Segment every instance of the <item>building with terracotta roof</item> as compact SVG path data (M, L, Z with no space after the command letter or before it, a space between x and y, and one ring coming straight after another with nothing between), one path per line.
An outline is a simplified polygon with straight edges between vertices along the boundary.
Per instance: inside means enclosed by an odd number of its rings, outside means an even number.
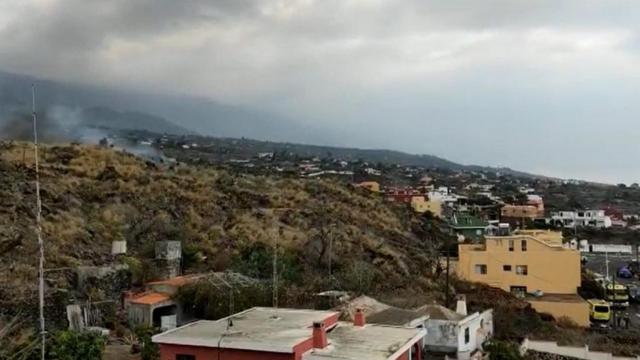
M192 360L221 358L239 360L249 359L292 360L329 360L334 359L351 360L422 360L422 340L427 331L423 329L367 324L361 311L357 313L354 322L346 322L338 321L339 313L330 311L264 308L256 307L216 321L199 321L156 335L152 338L153 342L159 344L161 360L187 359Z

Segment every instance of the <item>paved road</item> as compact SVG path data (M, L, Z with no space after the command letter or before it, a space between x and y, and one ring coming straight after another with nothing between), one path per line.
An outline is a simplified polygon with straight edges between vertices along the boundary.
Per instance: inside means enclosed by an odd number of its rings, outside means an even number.
M615 254L609 254L606 257L605 254L584 254L583 256L587 259L586 268L594 272L606 275L606 261L608 257L609 265L609 273L612 277L617 271L617 269L627 264L636 258L635 255ZM625 312L629 314L632 329L640 329L640 304L631 304ZM636 279L626 279L616 278L616 281L624 284L640 286L640 281Z

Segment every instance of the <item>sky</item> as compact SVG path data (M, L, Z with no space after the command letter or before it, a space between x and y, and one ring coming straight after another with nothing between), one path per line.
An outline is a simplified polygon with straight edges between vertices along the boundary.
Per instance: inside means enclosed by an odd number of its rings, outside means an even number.
M617 183L640 182L640 110L640 6L637 1L545 0L286 0L0 0L0 69L53 79L126 89L202 97L279 114L309 126L331 130L336 135L325 141L331 145L382 148L437 155L466 164L502 166L545 175Z

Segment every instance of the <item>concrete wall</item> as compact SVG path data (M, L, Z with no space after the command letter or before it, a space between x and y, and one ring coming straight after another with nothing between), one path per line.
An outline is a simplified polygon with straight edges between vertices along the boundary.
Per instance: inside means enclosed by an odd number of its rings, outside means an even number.
M216 348L198 347L192 346L170 345L160 344L160 360L175 360L177 355L194 355L199 360L218 359L219 354L224 360L300 360L300 358L296 358L293 353L289 354L272 353L226 349L219 350Z
M466 280L483 283L509 291L511 286L526 286L529 293L539 289L546 293L575 294L581 282L580 263L580 254L578 250L564 248L560 246L551 246L530 236L512 236L508 237L487 237L486 245L473 245L463 244L459 245L459 258L457 271L459 276ZM528 269L528 275L516 275L516 265L526 265ZM487 274L476 273L475 266L480 264L487 265ZM527 251L521 251L521 240L527 241ZM513 240L514 251L509 251L509 240ZM503 269L503 265L511 265L511 272Z
M558 319L562 317L566 317L570 319L580 326L585 327L590 327L589 310L589 306L586 301L578 302L562 302L538 300L528 301L537 312L547 313Z
M521 346L521 352L525 353L530 350L545 353L553 354L577 359L594 360L639 360L640 357L616 357L609 353L590 351L588 346L581 347L559 346L556 342L548 341L536 341L525 339Z
M482 313L475 313L471 315L459 322L455 321L445 320L429 319L426 326L427 332L424 343L427 349L431 351L440 352L457 353L457 358L461 360L469 359L475 351L481 349L481 345L493 334L493 310L488 310ZM469 342L465 341L465 330L469 328Z

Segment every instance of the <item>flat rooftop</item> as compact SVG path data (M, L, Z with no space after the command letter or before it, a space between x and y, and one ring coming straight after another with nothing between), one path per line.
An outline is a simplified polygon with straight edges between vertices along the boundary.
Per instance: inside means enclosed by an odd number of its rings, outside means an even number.
M545 294L541 296L537 296L527 295L524 299L530 302L534 302L538 301L543 302L547 302L570 303L586 303L586 300L577 294L549 294L545 293Z
M309 352L304 354L302 360L326 360L331 359L354 360L386 360L395 355L399 355L409 350L411 346L426 335L426 331L422 329L368 324L363 327L358 327L346 322L340 322L335 328L328 333L329 346L323 349L313 349Z
M202 320L153 336L152 340L156 343L220 348L285 353L293 353L293 348L302 342L311 339L313 323L323 321L329 326L336 323L339 312L290 309L279 309L255 307L226 318L214 321ZM232 320L233 326L227 331L228 318Z

